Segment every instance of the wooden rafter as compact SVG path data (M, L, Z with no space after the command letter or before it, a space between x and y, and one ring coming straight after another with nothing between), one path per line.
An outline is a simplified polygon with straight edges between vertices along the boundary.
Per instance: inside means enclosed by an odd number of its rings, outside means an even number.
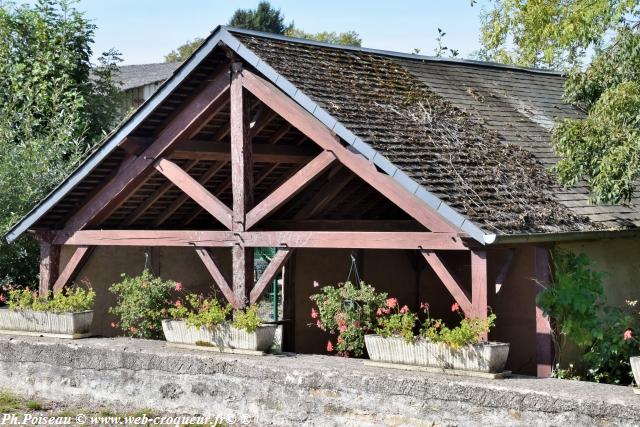
M346 248L361 249L419 249L428 247L434 250L468 250L463 240L455 233L410 232L388 232L364 231L360 232L344 231L254 231L242 232L220 231L162 230L80 230L69 235L63 232L56 235L53 242L57 245L120 246L157 246L178 247L182 246L205 247L229 247L240 244L249 247Z
M331 150L342 164L371 185L386 197L430 230L434 232L448 232L455 231L452 225L447 222L438 214L405 189L392 178L376 171L372 170L370 163L363 157L348 150L341 144L339 138L323 124L286 95L272 85L245 68L242 72L242 82L244 87L260 100L317 144L326 150Z
M269 264L262 274L256 282L250 294L250 303L253 304L257 302L274 278L282 268L284 264L293 253L293 248L280 248L271 260Z
M137 220L158 200L162 197L171 189L171 185L162 185L150 195L135 209L133 213L128 216L122 225L126 227L132 224ZM183 166L183 169L187 172L193 168L198 162L197 160L192 160Z
M251 122L251 138L254 138L267 126L277 117L277 114L270 110L268 111L261 110L261 112L259 116L256 120Z
M467 314L472 312L472 308L471 297L468 292L464 289L459 281L451 274L438 255L434 250L422 250L421 252L424 258L447 289L458 303L464 312Z
M80 208L65 224L65 231L70 232L79 230L92 223L98 223L107 216L138 186L143 182L152 167L154 161L168 151L176 143L188 138L192 131L208 118L211 112L217 109L222 102L226 102L226 96L229 86L228 72L222 72L215 77L176 115L158 135L155 141L137 157L129 163L127 168L123 170L111 180L85 205Z
M230 161L231 157L229 144L216 142L197 140L189 140L176 145L176 149L171 154L171 159L189 159L223 161ZM270 163L305 163L312 159L317 152L316 150L301 147L277 145L255 144L253 148L253 158L255 162Z
M229 282L215 261L206 248L200 247L196 247L196 251L205 266L211 275L214 281L229 303L236 308L240 308L232 289L229 286Z
M169 160L162 158L157 161L153 166L188 196L226 227L231 230L232 212L228 207L193 178L179 166Z
M324 151L274 191L265 198L248 213L246 217L246 229L250 229L262 219L273 212L293 197L306 186L315 178L329 167L333 162L336 159L332 152Z
M287 123L285 125L278 130L272 135L268 141L269 144L275 144L287 134L291 129L291 125Z
M78 246L57 279L53 286L53 292L61 291L69 282L81 269L93 250L93 247L87 246Z
M353 173L341 167L334 175L330 177L323 187L293 218L296 220L311 218L317 213L323 210L337 195L341 193L350 182L353 177Z
M191 198L186 193L179 196L165 209L162 212L153 222L153 226L156 227L160 226L164 222L185 203ZM218 162L209 167L209 168L202 176L198 178L197 183L204 187L206 183L222 169L226 164L222 162ZM217 197L217 194L212 194L213 197ZM198 204L200 208L202 207Z

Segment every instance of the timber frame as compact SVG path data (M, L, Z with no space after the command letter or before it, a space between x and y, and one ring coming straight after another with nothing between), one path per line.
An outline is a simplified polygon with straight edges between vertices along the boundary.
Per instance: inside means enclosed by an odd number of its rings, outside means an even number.
M416 251L468 316L487 317L489 289L498 293L510 269L513 250L490 289L486 248L481 230L413 182L408 182L401 171L389 168L370 147L356 149L359 139L345 140L346 131L335 124L331 126L302 104L297 91L295 97L261 76L261 70L220 40L211 49L221 46L228 60L211 68L189 96L182 97L179 109L158 121L158 131L144 136L116 132L114 149L123 155L117 167L56 222L56 227L31 227L41 244L40 292L59 291L72 282L96 246L192 247L226 300L237 309L258 301L270 283L298 248L356 249L391 249ZM468 291L443 260L445 251L465 252L471 266ZM262 247L277 247L277 253L260 277L253 277L253 249ZM215 248L230 248L233 269L226 273L210 250ZM542 283L549 280L546 250L538 252L536 275ZM337 207L350 212L373 213L346 218L326 218L321 215ZM541 342L549 337L548 322L540 312L535 313ZM74 248L70 259L60 271L60 251L63 246ZM551 367L550 355L541 350L539 373ZM189 62L203 59L206 54L198 53ZM300 198L308 189L314 189L308 199ZM545 341L539 343L542 349L551 348ZM167 82L167 87L176 87L178 83Z

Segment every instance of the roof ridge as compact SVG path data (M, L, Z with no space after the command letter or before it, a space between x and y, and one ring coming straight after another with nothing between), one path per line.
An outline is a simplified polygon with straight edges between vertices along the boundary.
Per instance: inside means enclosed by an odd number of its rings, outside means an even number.
M460 65L475 66L490 68L505 69L514 71L557 76L565 76L565 73L557 70L552 70L497 63L493 62L468 59L445 58L433 56L408 53L371 48L332 44L332 43L287 36L278 34L223 25L222 28L232 33L236 33L290 42L334 49L366 53L410 60L419 61L425 61L447 63Z

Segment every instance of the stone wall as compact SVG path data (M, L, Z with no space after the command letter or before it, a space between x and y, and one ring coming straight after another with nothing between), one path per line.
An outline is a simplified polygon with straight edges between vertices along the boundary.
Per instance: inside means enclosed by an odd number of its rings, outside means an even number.
M525 378L493 380L381 369L363 365L361 360L309 355L245 356L170 348L163 342L117 338L108 338L68 341L52 339L2 336L0 340L0 388L41 398L77 401L85 406L94 401L160 409L164 412L195 413L206 415L248 414L256 425L309 425L334 426L413 425L417 426L448 425L467 426L488 425L537 426L560 425L640 425L640 398L629 388L564 380Z

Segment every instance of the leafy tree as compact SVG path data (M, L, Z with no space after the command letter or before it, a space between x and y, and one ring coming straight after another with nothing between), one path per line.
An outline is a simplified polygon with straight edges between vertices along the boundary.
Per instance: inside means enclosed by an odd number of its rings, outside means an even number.
M289 29L293 27L293 24L285 24L284 21L285 18L281 11L272 7L268 1L261 1L255 10L251 9L239 9L235 11L228 25L240 28L279 34L283 34Z
M303 30L292 27L284 33L288 36L334 44L360 47L362 44L362 40L357 32L353 31L348 31L339 33L333 32L308 33L303 31Z
M61 182L95 144L113 125L118 117L118 90L113 80L119 55L114 51L107 52L100 60L101 65L93 71L89 60L95 27L66 0L39 0L35 4L18 6L0 2L0 122L0 233L3 234L36 203ZM35 281L37 273L37 245L27 236L10 245L0 241L0 282L14 281L21 284Z
M166 63L179 62L183 62L197 50L200 45L204 42L204 38L195 38L194 40L188 41L174 50L167 54L164 58Z
M295 28L293 22L286 24L284 14L278 9L273 8L268 1L261 1L255 9L237 9L228 23L228 25L235 27L278 34L336 44L355 46L361 46L362 41L358 34L354 31L348 31L339 33L333 32L307 33L300 29ZM185 43L165 56L165 62L180 62L184 61L195 52L205 39L202 38L196 38Z
M567 70L569 75L564 97L587 113L586 119L565 119L556 124L552 136L552 145L562 159L554 169L563 185L573 185L582 180L591 187L593 201L599 203L617 203L631 198L640 174L640 21L640 0L539 0L535 1L513 0L493 0L493 9L483 15L482 37L484 58L518 65L554 67Z

